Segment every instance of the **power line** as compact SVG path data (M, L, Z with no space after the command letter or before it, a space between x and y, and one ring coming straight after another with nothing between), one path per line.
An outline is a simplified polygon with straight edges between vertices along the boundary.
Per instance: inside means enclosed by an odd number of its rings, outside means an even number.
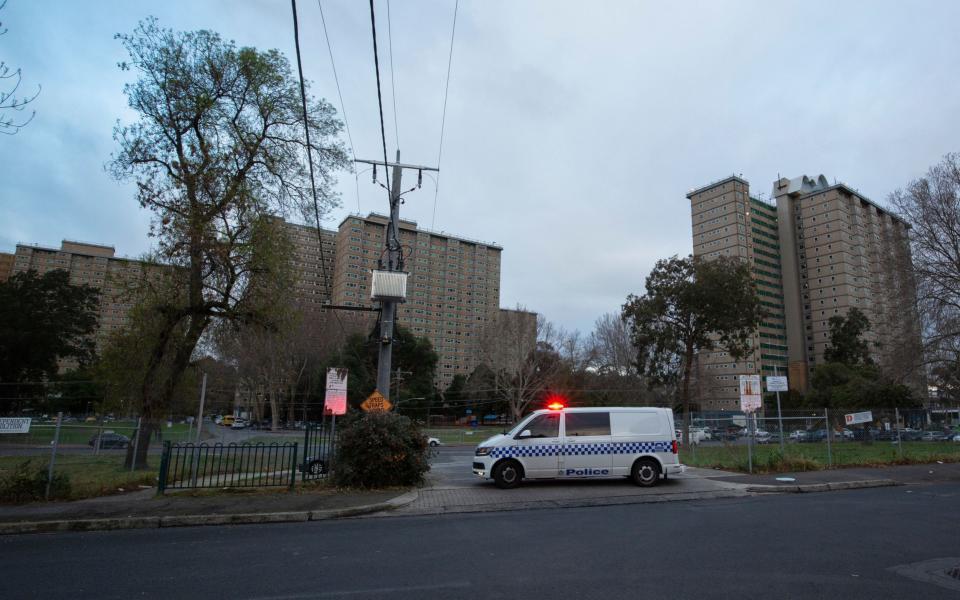
M452 62L452 56L455 34L459 0L456 0L451 37L448 59L448 65L445 88L442 113L440 139L438 153L437 167L439 168L442 156L443 139L445 126L445 119ZM438 199L439 187L439 172L435 188L435 194L432 219L431 224L431 229L435 229L435 222Z
M392 29L390 5L390 0L387 0L388 32L388 39L390 60L391 80L391 91L393 107L395 131L396 147L399 151L400 145L398 127L397 109L396 102L396 89L394 75L392 44Z
M291 0L292 6L295 43L298 70L301 101L303 113L309 171L316 226L321 268L328 291L332 292L332 287L326 267L319 215L319 208L315 184L314 169L312 157L312 146L310 141L309 122L300 48L296 0Z
M345 108L345 104L343 100L334 59L331 43L324 17L321 0L317 0L319 10L329 56L337 90L346 131L350 145L353 158L356 159L355 147L353 142ZM358 180L355 178L358 212L360 212L360 201Z
M375 25L375 17L374 0L369 1L371 20L372 36L377 88L379 115L381 133L384 165L385 176L386 184L385 188L388 196L388 203L392 205L392 198L390 190L390 175L387 166L388 162L382 102L382 95L378 55L376 30Z

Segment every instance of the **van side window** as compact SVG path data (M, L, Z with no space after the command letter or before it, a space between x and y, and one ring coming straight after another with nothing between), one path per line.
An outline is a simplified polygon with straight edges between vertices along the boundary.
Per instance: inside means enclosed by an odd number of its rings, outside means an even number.
M559 414L544 414L534 419L526 428L530 430L532 438L554 438L559 437Z
M605 412L601 413L568 413L565 415L566 421L566 436L598 436L611 434L610 419L609 413Z

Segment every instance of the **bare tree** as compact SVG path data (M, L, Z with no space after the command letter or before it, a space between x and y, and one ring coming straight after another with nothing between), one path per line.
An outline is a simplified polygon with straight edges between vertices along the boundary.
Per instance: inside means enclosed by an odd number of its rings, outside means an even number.
M635 357L635 350L632 344L629 327L619 314L607 313L595 320L594 330L590 335L588 343L590 350L591 367L599 374L606 374L611 373L621 375L635 373L634 363Z
M521 417L531 404L555 383L557 375L581 356L581 345L578 338L574 338L548 321L541 315L527 311L519 305L515 310L502 310L495 322L486 330L481 345L482 361L490 366L494 374L494 383L496 394L505 399L512 418L515 422Z
M31 95L23 95L19 91L22 81L22 73L20 68L13 68L4 61L0 59L0 133L14 135L23 127L27 125L35 116L34 110L28 116L17 118L17 114L25 111L26 106L35 100L40 93L41 87L37 85L37 90ZM5 35L8 31L0 21L0 36ZM4 0L0 3L0 10L4 9L8 1Z
M916 300L922 321L922 329L926 352L921 353L912 348L895 353L904 364L913 365L925 354L928 361L954 363L960 358L956 350L960 345L960 153L950 153L928 170L926 175L910 182L906 187L891 194L890 201L904 221L910 224L910 263L905 270L914 277L916 281L909 281L908 291L912 291L915 282ZM915 310L910 307L908 315L915 314Z

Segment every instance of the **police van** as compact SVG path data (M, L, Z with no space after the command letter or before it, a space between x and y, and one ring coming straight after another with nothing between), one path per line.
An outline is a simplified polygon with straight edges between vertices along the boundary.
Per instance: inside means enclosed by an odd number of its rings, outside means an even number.
M595 478L628 477L639 486L655 486L663 477L684 472L685 466L680 464L672 409L646 407L626 407L566 408L559 404L551 404L548 409L535 411L521 421L510 431L487 439L476 447L472 473L484 479L493 479L498 487L506 489L515 487L524 479L565 478Z

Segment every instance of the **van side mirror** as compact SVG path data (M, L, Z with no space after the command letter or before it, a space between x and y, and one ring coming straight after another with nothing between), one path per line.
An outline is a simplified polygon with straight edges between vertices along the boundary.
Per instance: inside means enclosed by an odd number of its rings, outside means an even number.
M532 436L531 432L529 429L525 429L516 436L517 439L528 438Z

